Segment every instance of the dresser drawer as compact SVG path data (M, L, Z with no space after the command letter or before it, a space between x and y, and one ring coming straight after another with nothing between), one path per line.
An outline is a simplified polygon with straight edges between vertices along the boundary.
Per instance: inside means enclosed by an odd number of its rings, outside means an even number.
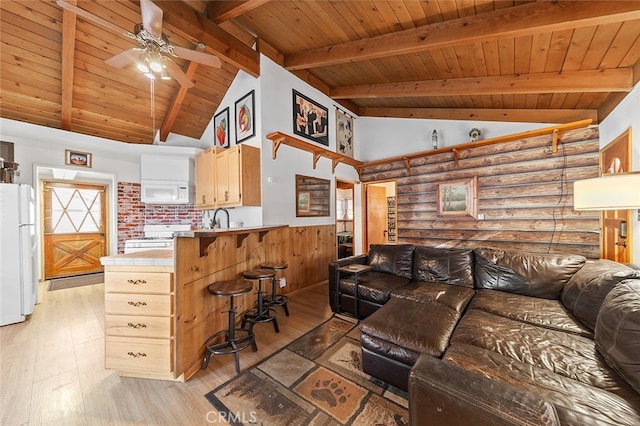
M173 371L172 343L172 339L155 339L106 336L105 344L105 368L127 371L138 371L169 372Z
M107 272L105 275L105 292L124 293L145 293L162 294L171 293L173 288L173 274L165 272Z
M173 331L173 316L162 316L158 317L144 316L105 314L105 334L112 336L144 337L151 338L168 338L172 337Z
M153 316L169 316L173 314L172 295L168 294L164 295L105 293L105 314Z

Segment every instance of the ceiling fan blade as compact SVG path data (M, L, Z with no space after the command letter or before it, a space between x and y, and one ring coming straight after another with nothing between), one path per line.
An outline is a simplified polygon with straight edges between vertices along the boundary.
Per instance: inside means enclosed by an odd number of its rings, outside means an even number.
M213 67L220 68L222 63L220 59L216 56L177 46L173 46L173 50L175 54L181 58L201 64L206 65Z
M165 64L170 75L178 81L180 85L186 88L190 88L194 87L194 84L188 77L180 68L176 63L171 60L162 61L164 65Z
M130 35L130 33L115 25L110 22L105 20L82 9L70 4L63 0L57 0L57 4L61 7L85 19L100 25L112 31L128 36Z
M143 25L144 29L148 32L157 37L162 37L162 30L163 12L161 8L156 5L150 0L140 0L141 13Z
M135 48L131 48L116 55L106 60L105 63L113 67L122 68L132 62L137 61L140 55L139 49Z

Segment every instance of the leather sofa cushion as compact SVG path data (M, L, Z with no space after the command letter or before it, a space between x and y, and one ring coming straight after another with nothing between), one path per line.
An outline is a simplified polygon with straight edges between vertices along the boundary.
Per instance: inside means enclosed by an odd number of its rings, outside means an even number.
M407 278L403 277L381 272L367 272L358 276L358 295L359 299L373 302L379 304L385 304L389 298L392 291L405 285L411 281ZM340 292L347 295L354 296L355 292L355 282L353 276L348 276L340 280Z
M562 303L579 319L592 330L595 328L597 316L604 298L615 285L627 278L636 278L640 276L640 272L616 262L600 259L586 262L584 266L573 275L563 290L561 297Z
M548 254L508 253L503 250L481 248L474 250L475 256L475 279L477 288L484 288L549 299L558 299L565 285L574 274L584 265L586 258L580 255Z
M598 349L609 365L617 371L636 391L640 393L640 280L627 280L617 285L606 297L601 307L598 317L595 332L595 338Z
M370 246L369 255L369 263L372 267L373 271L389 273L410 279L412 278L412 269L414 246L409 244L389 245L377 245L375 244Z
M577 334L593 339L593 332L572 315L559 300L544 299L493 290L480 289L471 302L470 308L479 309L493 314L523 322L548 328Z
M438 357L442 356L449 343L449 339L460 316L458 312L444 305L438 304L416 302L411 300L394 298L390 300L381 308L365 319L360 323L361 339L362 346L374 352L413 366L420 354L426 354Z
M525 391L549 401L554 404L562 424L584 425L589 424L633 425L640 424L640 397L628 386L623 397L560 375L549 370L524 363L507 356L472 345L453 343L442 359L466 370ZM455 381L455 376L449 379Z
M524 363L549 370L574 380L615 393L629 388L622 378L608 366L604 359L597 351L593 340L585 337L524 323L492 314L476 309L470 309L460 321L451 339L451 343L466 343L499 353Z
M474 287L473 252L471 249L454 249L423 247L416 247L414 252L413 265L413 279L417 281L437 282L472 288Z
M418 302L427 302L443 304L461 313L475 294L475 290L470 288L433 282L412 281L408 284L397 289L391 292L391 298L399 298L412 300Z

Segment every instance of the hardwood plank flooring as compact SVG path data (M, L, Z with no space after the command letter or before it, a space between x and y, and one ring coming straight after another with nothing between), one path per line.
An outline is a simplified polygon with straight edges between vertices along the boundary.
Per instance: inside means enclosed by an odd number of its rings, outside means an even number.
M177 425L208 424L207 417L220 421L212 407L204 397L206 393L235 376L234 356L213 356L206 370L200 370L186 383L121 377L114 371L104 369L104 285L100 284L54 291L45 291L46 283L40 283L40 302L27 322L0 327L0 424L5 426L22 425ZM255 353L248 349L240 353L241 370L257 363L330 317L327 283L323 282L289 294L290 317L286 317L281 308L276 308L281 333L275 333L272 324L259 324L254 327L258 348Z

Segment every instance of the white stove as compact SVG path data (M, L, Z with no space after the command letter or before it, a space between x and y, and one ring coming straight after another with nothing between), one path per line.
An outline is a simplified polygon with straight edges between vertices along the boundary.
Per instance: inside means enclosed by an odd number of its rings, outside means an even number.
M127 240L125 241L124 250L125 254L143 251L160 249L165 250L173 250L174 244L173 234L174 232L191 230L191 225L145 225L143 229L144 231L144 236L140 238Z

